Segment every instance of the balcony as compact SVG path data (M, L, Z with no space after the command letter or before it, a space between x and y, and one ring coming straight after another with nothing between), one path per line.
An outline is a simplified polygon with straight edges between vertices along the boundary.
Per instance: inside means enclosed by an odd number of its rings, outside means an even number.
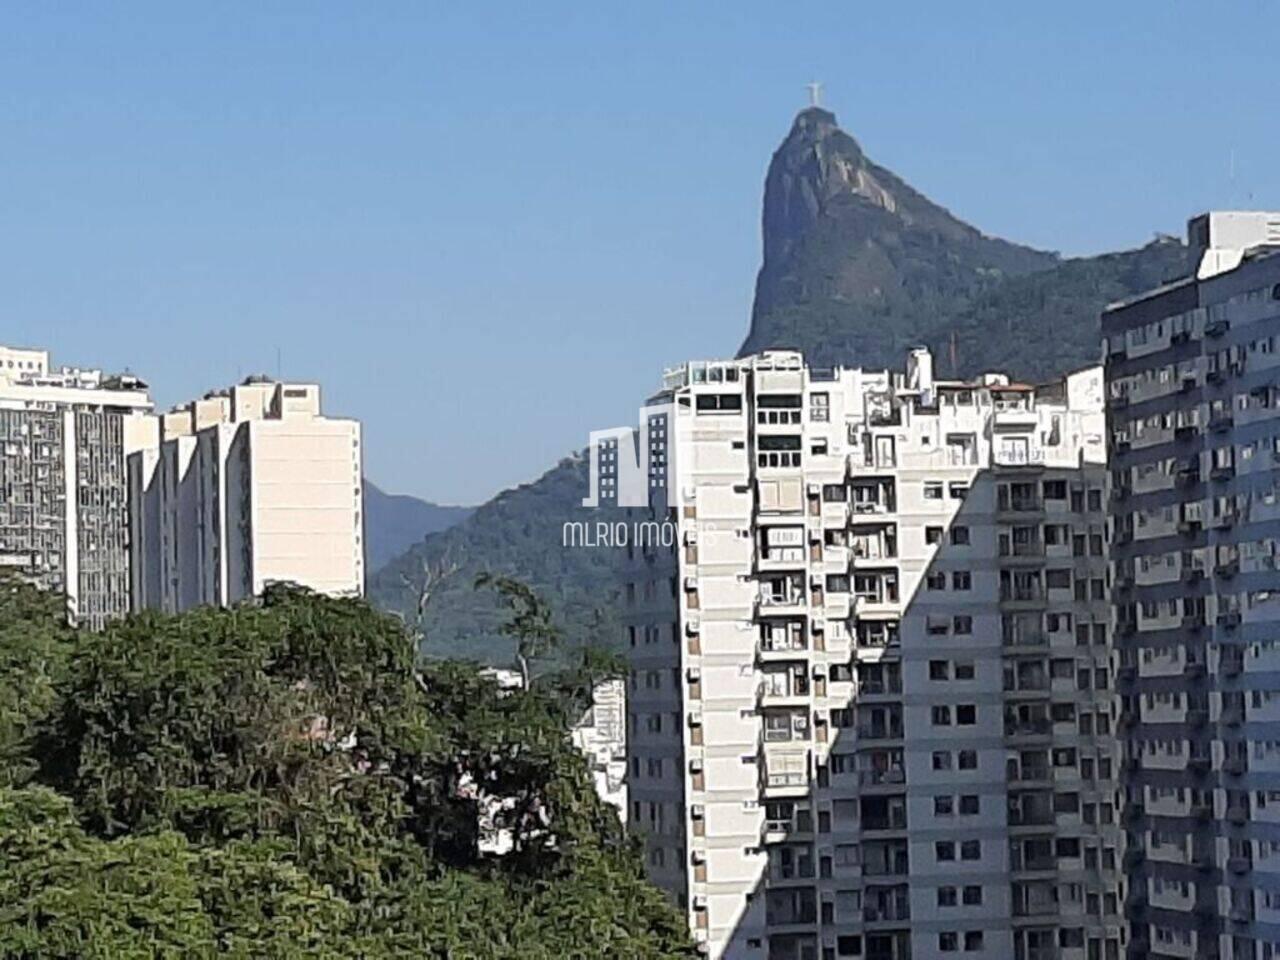
M1212 417L1209 421L1208 426L1210 431L1216 433L1220 433L1228 431L1234 426L1234 418L1229 414L1222 414Z
M864 907L863 914L863 921L869 923L875 923L907 921L911 919L909 905L906 901L899 903L882 904Z
M1230 329L1230 322L1224 319L1211 322L1205 326L1204 331L1207 337L1217 338L1222 336Z
M1247 772L1248 766L1246 757L1238 755L1229 756L1224 762L1223 767L1224 772L1231 776L1237 777L1242 775Z
M857 730L858 741L865 742L896 740L903 738L903 728L900 724L874 724L858 725Z

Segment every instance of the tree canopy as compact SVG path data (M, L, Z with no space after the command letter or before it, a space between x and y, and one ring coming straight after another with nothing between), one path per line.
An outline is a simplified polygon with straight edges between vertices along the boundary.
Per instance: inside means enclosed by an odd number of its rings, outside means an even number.
M31 588L5 581L0 602L0 957L273 957L584 958L654 960L695 956L683 918L645 878L638 854L611 808L594 793L586 761L572 746L568 732L592 664L588 657L576 673L523 691L502 691L469 663L417 663L412 641L398 621L356 600L331 599L292 588L273 588L256 604L170 616L144 613L94 633L68 630L57 608ZM486 828L509 837L500 854L482 842Z

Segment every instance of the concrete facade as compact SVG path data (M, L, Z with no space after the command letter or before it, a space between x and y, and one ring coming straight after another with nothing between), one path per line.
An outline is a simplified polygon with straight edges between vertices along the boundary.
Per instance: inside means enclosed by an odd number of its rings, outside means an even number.
M154 443L155 423L147 414L152 405L145 384L130 375L106 376L101 371L66 367L51 369L47 351L0 347L0 565L20 572L44 588L64 593L71 620L94 629L129 611L130 562L128 540L126 459L132 452Z
M1280 213L1228 212L1203 215L1188 225L1194 261L1186 279L1108 309L1103 316L1112 481L1114 607L1126 802L1128 897L1132 957L1270 960L1280 954L1280 580L1277 570L1280 507Z
M644 838L649 874L685 908L699 946L710 958L920 960L938 957L1115 960L1122 948L1108 624L1102 371L1093 368L1041 388L1015 384L996 374L961 383L936 379L928 351L911 354L905 372L807 369L798 353L773 352L726 362L692 363L669 372L654 404L647 441L666 471L665 482L651 478L652 518L676 524L673 546L634 545L624 611L632 670L628 689L629 826Z
M362 596L364 587L361 432L359 422L322 416L319 386L254 378L159 416L159 444L129 457L130 525L133 565L132 592L134 607L178 612L202 605L227 605L259 594L271 582L293 582L330 595Z

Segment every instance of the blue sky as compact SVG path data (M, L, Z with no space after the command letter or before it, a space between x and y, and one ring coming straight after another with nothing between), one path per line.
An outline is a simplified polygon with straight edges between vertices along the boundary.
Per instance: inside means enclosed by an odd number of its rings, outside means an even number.
M825 100L872 157L986 232L1074 255L1140 244L1206 206L1280 206L1280 129L1273 106L1277 0L1025 3L577 4L5 4L0 11L0 342L49 346L59 361L132 369L146 377L165 406L259 370L323 382L328 411L365 421L367 474L387 488L447 502L473 502L536 476L597 429L628 422L666 363L734 353L746 329L759 250L759 202L767 162L814 79L825 83Z

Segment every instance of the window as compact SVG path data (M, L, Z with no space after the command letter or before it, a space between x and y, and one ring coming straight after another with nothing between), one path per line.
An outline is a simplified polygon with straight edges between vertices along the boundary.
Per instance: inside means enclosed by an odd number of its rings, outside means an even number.
M943 660L931 660L929 663L929 676L930 680L943 681L950 679L950 666L949 661Z
M971 589L971 575L969 571L954 571L952 579L952 586L954 590L963 591L967 591Z
M962 500L968 495L969 489L969 484L954 482L949 485L949 494L952 499Z
M925 541L927 545L933 545L938 544L942 541L943 529L941 526L925 526Z
M979 795L960 795L960 814L965 816L976 815L980 812L980 799Z
M742 396L738 394L699 394L696 398L696 408L698 412L739 412L742 408Z
M958 936L956 932L943 932L938 933L938 938L939 950L942 952L954 952L958 950Z
M950 533L950 537L952 545L959 546L970 545L970 532L968 526L952 526Z
M943 486L941 482L925 482L923 486L923 495L925 500L943 500Z
M931 758L932 764L932 769L936 771L944 771L952 769L952 754L948 751L934 751Z
M953 618L953 632L958 635L968 635L972 633L972 617L967 615L958 615Z
M964 934L964 951L979 951L983 949L984 938L983 931L966 931Z
M936 893L938 907L948 907L957 905L957 891L955 887L949 886L938 887Z
M983 901L982 888L980 885L966 885L963 889L963 903L968 906L981 905Z
M961 859L967 861L975 861L981 859L981 842L978 840L966 840L961 842Z
M954 664L954 675L956 680L972 680L975 676L975 667L973 662L963 661L959 661Z
M1043 483L1043 495L1046 500L1065 500L1067 496L1066 480L1057 479L1059 480L1045 480Z
M940 795L934 797L934 812L935 816L951 816L954 810L953 803L954 801L952 795Z
M967 726L976 724L976 705L970 704L961 704L956 707L956 721L957 725Z
M958 768L962 770L977 770L977 754L975 750L960 750L958 757Z
M933 726L951 726L951 708L946 705L938 705L933 707L931 712Z
M951 841L939 841L935 843L935 859L939 862L955 861L955 844Z
M930 572L926 578L926 587L928 590L935 591L945 590L946 586L946 575L942 572Z
M842 484L824 484L822 490L822 495L824 502L834 503L835 502L845 502L847 498L847 488Z
M1071 571L1068 569L1049 569L1045 571L1045 580L1047 588L1052 589L1071 589Z
M829 418L829 395L826 393L812 393L810 396L810 420L813 422L828 422Z

